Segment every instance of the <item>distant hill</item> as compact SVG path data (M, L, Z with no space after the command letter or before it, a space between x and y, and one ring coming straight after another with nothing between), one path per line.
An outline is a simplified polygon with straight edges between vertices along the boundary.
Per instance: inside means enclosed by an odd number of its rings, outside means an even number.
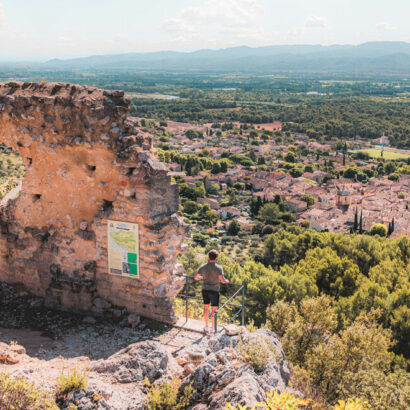
M201 50L193 52L180 52L170 51L147 53L133 53L109 55L99 55L65 60L53 59L44 64L45 68L66 69L97 69L132 70L193 71L265 73L276 71L323 72L368 73L410 73L410 43L402 42L369 42L357 46L351 45L334 45L330 46L314 45L287 45L252 48L246 46L215 50Z

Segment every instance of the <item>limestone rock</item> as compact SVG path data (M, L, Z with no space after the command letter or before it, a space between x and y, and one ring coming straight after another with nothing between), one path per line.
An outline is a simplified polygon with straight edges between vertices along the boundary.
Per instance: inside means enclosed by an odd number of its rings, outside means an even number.
M139 325L140 321L141 320L139 315L135 313L130 313L127 319L129 325L134 329L135 327Z
M92 365L92 369L97 372L111 375L120 383L130 383L144 380L146 376L152 382L163 375L167 367L169 361L167 352L163 346L159 343L154 341L146 341L132 344L105 360L99 360Z
M6 364L11 365L16 364L20 362L22 356L26 356L26 351L24 347L19 345L10 345L3 343L0 342L0 364Z
M253 333L248 332L245 328L237 327L237 331L242 333L231 336L224 332L218 333L209 339L205 338L199 343L181 350L176 359L180 363L185 363L185 373L184 386L192 384L195 390L194 399L206 404L212 409L225 409L227 401L234 405L243 404L251 406L265 398L266 392L273 389L281 392L286 391L290 375L289 366L285 358L280 342L274 333L266 329L260 329ZM262 338L272 348L272 354L265 369L258 374L249 364L245 362L236 347L239 342L241 336L245 342L248 339L260 342Z
M213 395L212 395L209 407L211 409L225 409L228 402L234 406L247 405L250 409L259 401L264 399L265 395L258 384L253 375L249 373L245 373L228 385L222 390Z
M223 328L225 332L228 336L233 336L237 335L241 333L241 327L238 326L234 324L227 324L229 325L225 325Z

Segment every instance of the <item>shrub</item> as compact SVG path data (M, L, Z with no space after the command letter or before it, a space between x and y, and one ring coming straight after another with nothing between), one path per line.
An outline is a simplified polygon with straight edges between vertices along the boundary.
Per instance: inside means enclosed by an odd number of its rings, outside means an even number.
M227 232L229 235L234 236L238 235L241 229L241 227L238 221L234 220L233 220L228 227Z
M365 410L367 407L367 402L362 402L360 399L356 398L354 399L348 399L347 401L341 400L340 399L336 405L335 405L333 410Z
M290 323L294 321L297 314L297 310L294 303L290 304L283 301L279 300L273 305L268 307L266 312L267 320L266 324L268 328L275 332L278 336L282 337L288 328Z
M58 407L53 399L51 391L38 391L34 384L22 378L13 379L7 374L0 374L0 409L27 410L58 410Z
M327 334L336 328L336 316L332 304L332 298L323 295L323 296L303 300L300 305L299 312L297 312L294 305L284 303L279 301L272 306L269 311L269 320L268 325L272 326L272 330L280 332L284 332L282 342L287 358L295 364L303 365L307 357L309 357L318 344L323 343Z
M76 390L86 388L88 381L88 377L85 371L80 371L75 368L65 374L63 370L57 380L56 386L58 395L64 395Z
M378 235L382 237L386 237L387 235L387 230L386 226L382 224L376 223L371 227L370 234L373 235Z
M271 225L266 225L262 230L262 235L269 235L273 233L274 231L274 227Z
M398 198L400 199L404 199L405 197L405 193L402 191L398 193Z
M310 226L310 221L308 220L304 220L300 223L301 227L305 228L309 228Z
M266 400L262 402L257 403L256 409L275 410L297 410L305 408L309 405L309 400L300 398L295 396L288 392L281 393L281 394L276 391L272 390L266 394L267 396ZM229 410L245 410L249 407L240 405L236 408L228 403L226 409Z
M244 344L241 338L237 348L242 356L245 362L252 366L256 372L260 372L265 369L269 360L271 356L272 352L270 348L267 344L265 340L261 337L257 340L249 337Z
M396 173L393 173L389 175L388 178L390 180L395 181L399 181L400 179L400 174Z
M191 384L185 387L181 393L180 390L181 383L178 378L174 378L170 381L166 380L151 387L148 393L148 410L173 410L186 408L189 406L192 396L195 392Z
M257 405L262 407L266 409L274 410L278 409L295 410L299 409L304 408L309 404L309 400L299 398L293 395L288 392L285 392L281 394L276 391L271 391L267 393L267 397L265 401L257 404Z
M385 374L391 366L392 354L389 350L392 346L391 331L383 328L376 321L377 312L372 311L368 314L362 314L349 326L338 334L334 334L328 338L327 343L319 343L308 357L305 364L311 375L313 381L321 390L325 398L330 402L351 397L365 397L374 408L381 408L375 405L378 401L377 397L383 384L387 384L388 380ZM391 385L401 386L392 381ZM394 406L386 406L386 408L397 408ZM389 393L385 395L386 401Z

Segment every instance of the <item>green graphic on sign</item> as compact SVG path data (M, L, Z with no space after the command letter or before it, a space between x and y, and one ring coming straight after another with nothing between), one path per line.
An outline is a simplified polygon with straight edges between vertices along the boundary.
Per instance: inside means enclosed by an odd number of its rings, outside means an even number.
M110 274L125 276L138 277L139 275L138 259L139 247L139 236L138 225L133 223L114 221L109 220L107 225L108 243L108 269Z
M137 264L131 264L130 262L129 266L130 272L131 275L135 275L138 276L138 271Z
M137 259L137 254L135 253L128 253L127 255L128 259L127 257L129 263L136 263Z

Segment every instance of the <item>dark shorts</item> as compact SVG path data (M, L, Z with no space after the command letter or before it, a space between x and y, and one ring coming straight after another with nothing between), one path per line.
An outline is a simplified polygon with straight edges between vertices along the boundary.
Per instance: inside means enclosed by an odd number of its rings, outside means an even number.
M216 307L220 306L219 305L219 293L218 291L208 290L202 290L202 294L203 300L204 305L208 305L211 304L211 306Z

